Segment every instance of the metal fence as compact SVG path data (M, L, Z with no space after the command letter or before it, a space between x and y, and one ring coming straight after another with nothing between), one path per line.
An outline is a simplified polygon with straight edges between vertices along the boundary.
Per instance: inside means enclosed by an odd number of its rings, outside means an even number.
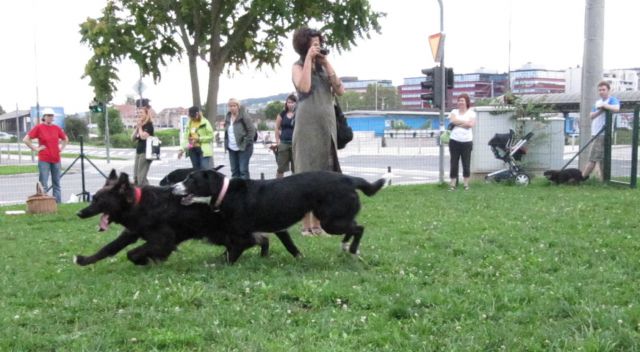
M391 170L394 184L434 183L439 181L439 150L437 133L408 130L398 130L378 137L372 132L356 132L354 140L344 149L339 151L339 159L344 173L363 177L369 180L374 180ZM37 157L26 148L18 143L2 143L0 147L0 170L7 166L20 166L28 168L26 173L0 175L0 205L17 204L24 203L29 195L35 194L35 185L38 180L37 169ZM105 147L85 146L85 154L99 170L86 162L84 178L87 192L93 194L104 185L103 173L108 174L112 168L132 175L135 153L134 149L111 149L110 154L111 161L107 163ZM631 129L617 128L612 138L611 157L611 175L613 179L630 181L632 156L638 159L631 146ZM263 178L270 179L275 177L277 167L274 155L270 150L268 144L256 143L250 165L251 179ZM192 166L187 159L177 159L178 147L163 147L161 155L161 159L152 163L148 177L151 184L157 185L164 175L177 168L184 168ZM67 201L82 192L82 179L80 163L76 162L66 175L61 179L63 201ZM487 143L489 137L482 136L482 140L475 141L473 154L483 156L473 158L472 163L488 165L487 170L496 170L502 166L501 162L494 158ZM571 138L567 138L559 150L561 160L567 161L578 152L578 145L571 145ZM62 166L64 171L79 155L79 145L69 145L64 152ZM214 164L228 165L228 158L221 145L214 147ZM444 179L448 180L449 160L448 149L444 147ZM551 145L545 145L539 150L552 150ZM550 143L548 139L542 139L534 143ZM224 167L221 172L229 174L229 167ZM577 157L569 166L577 167ZM564 141L565 137L560 130L560 138ZM542 170L531 170L538 175ZM481 173L475 176L485 176Z

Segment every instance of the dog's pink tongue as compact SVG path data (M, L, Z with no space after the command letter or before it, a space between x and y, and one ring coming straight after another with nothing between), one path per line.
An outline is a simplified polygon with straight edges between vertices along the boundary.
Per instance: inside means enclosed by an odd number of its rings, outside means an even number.
M107 214L103 214L100 219L99 230L100 232L108 230L109 224L109 215Z

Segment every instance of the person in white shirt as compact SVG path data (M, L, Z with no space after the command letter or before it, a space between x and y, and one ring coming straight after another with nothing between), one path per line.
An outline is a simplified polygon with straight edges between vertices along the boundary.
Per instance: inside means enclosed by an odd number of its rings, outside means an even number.
M598 136L593 142L590 152L589 158L589 162L583 171L583 178L587 179L595 167L598 163L601 178L603 174L603 169L602 161L604 157L604 134L600 134L600 130L604 129L606 116L605 112L608 111L614 113L620 111L620 103L618 99L609 95L610 91L610 84L605 81L598 82L598 93L601 99L597 100L590 114L591 124L591 136Z
M472 129L475 124L476 118L476 112L470 109L470 99L468 95L463 93L458 97L457 104L457 109L452 110L449 116L450 124L454 126L451 132L449 146L450 158L450 184L449 191L455 191L457 182L459 170L459 162L462 161L464 190L469 190L470 168L470 159L473 146L473 138Z

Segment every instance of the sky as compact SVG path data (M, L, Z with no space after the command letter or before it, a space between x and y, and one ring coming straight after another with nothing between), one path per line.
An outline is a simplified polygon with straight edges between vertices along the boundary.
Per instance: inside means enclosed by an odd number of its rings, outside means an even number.
M39 102L41 106L62 106L67 114L87 111L94 94L87 78L81 78L85 65L91 54L90 48L80 43L79 25L89 17L99 17L106 0L1 0L0 6L0 105L6 111L29 108ZM445 64L457 73L470 73L482 68L498 72L516 69L529 62L546 69L564 69L581 65L583 60L585 0L442 0L444 8ZM371 0L372 9L388 14L381 21L381 33L370 32L371 39L360 39L350 51L339 53L332 51L329 57L339 76L356 76L360 79L390 79L394 85L401 85L404 78L421 76L421 69L435 65L428 43L428 36L440 32L440 10L437 0ZM604 69L640 67L640 46L636 43L640 30L637 25L640 0L606 0L605 7ZM223 102L231 98L245 99L292 92L291 66L297 57L288 38L284 42L284 53L280 65L273 69L257 70L249 65L231 75L222 74L218 102ZM162 70L162 80L156 84L149 78L142 79L147 87L144 93L156 110L171 107L187 107L191 105L190 79L186 59L175 60ZM136 96L134 87L140 76L137 67L128 61L118 66L120 79L113 103L122 104L128 96ZM206 94L206 66L200 62L199 68L202 95Z

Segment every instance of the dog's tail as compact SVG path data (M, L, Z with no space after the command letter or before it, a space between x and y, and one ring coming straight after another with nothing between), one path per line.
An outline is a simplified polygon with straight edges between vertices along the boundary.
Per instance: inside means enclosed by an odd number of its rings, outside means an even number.
M370 196L374 195L385 185L386 181L384 178L382 178L372 183L370 183L366 180L362 178L356 177L352 177L352 180L356 188L362 191L365 195Z

